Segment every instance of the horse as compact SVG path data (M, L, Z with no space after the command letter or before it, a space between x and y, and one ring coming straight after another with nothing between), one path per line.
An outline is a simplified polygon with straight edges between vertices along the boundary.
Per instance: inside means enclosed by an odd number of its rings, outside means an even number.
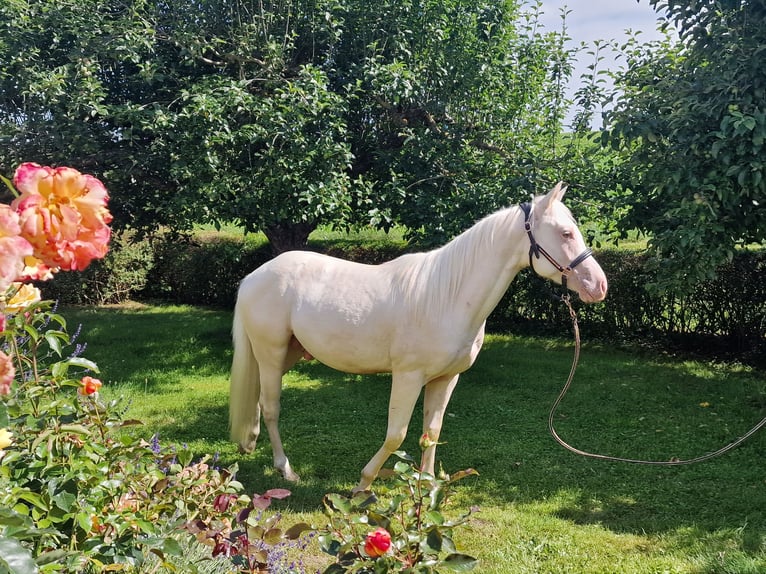
M418 397L424 391L422 471L433 475L435 456L445 410L461 374L473 364L483 344L486 320L520 270L531 265L538 275L563 284L588 304L604 300L607 290L607 278L587 247L570 211L561 201L566 188L560 183L544 195L490 214L443 246L428 252L407 254L378 265L361 264L307 251L286 251L244 277L237 294L232 330L234 349L231 371L229 420L231 438L245 454L253 451L260 431L261 413L272 445L274 467L289 481L299 480L284 451L278 427L282 377L300 358L315 359L334 369L355 374L392 373L386 435L382 446L364 467L354 493L368 490L388 457L402 444Z

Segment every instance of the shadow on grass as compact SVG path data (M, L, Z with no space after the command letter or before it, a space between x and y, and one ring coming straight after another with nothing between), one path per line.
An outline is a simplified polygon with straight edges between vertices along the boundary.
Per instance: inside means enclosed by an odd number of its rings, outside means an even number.
M766 535L766 494L762 464L766 440L762 432L724 457L689 467L646 467L586 459L565 451L552 440L546 429L548 411L569 371L572 350L570 344L524 338L490 338L476 364L462 376L447 412L437 459L449 473L473 466L482 476L461 486L461 497L480 504L552 505L554 515L579 524L597 524L620 533L661 533L689 529L705 533L746 528L753 546ZM561 436L581 449L622 456L668 460L672 457L687 458L712 451L745 432L763 416L763 383L754 376L708 366L654 362L646 356L586 347L572 388L555 419ZM340 373L313 362L301 362L285 379L280 430L290 461L303 479L297 486L287 483L271 469L271 448L264 428L255 453L241 456L228 440L227 398L224 388L156 428L165 441L220 446L221 465L240 464L240 478L252 492L283 485L293 492L289 505L299 510L317 510L324 492L350 490L358 479L360 471L384 440L390 384L388 375L362 377ZM149 392L163 394L178 392L187 373L227 376L230 359L230 313L185 308L181 310L144 310L99 309L97 319L87 309L66 314L71 324L83 323L83 339L89 342L87 355L120 384L141 384L150 377ZM418 404L403 451L416 454L421 418ZM167 382L162 374L172 370L178 380Z
M231 313L181 306L145 307L140 306L127 308L111 307L67 309L65 313L72 332L77 325L82 326L79 339L87 342L86 356L102 367L104 376L116 385L138 385L153 392L175 392L178 381L164 375L175 372L194 372L199 375L228 374L231 358Z
M746 528L759 541L766 531L764 475L760 464L766 442L760 434L722 458L689 467L649 467L584 459L564 450L551 439L546 428L548 410L568 372L572 349L568 345L534 340L490 339L476 365L464 375L449 406L437 458L448 473L473 466L482 476L463 488L463 495L478 503L531 505L554 501L556 516L581 524L596 524L621 533L661 533L692 527L705 531ZM711 451L743 433L763 415L761 389L753 377L719 378L716 370L695 372L681 365L655 364L645 358L586 348L573 388L562 406L556 422L563 437L583 449L623 456L667 460L675 456L686 458ZM349 490L357 481L360 470L381 444L385 434L389 385L388 375L361 377L335 372L315 362L300 363L286 379L282 403L281 434L293 466L304 479L297 486L286 483L271 469L271 451L264 428L256 453L240 456L232 444L221 453L223 464L239 463L241 480L254 491L282 485L293 490L290 504L302 510L316 510L324 492ZM163 429L164 436L191 441L226 440L227 418L226 404L196 408L194 414ZM403 449L410 453L418 452L419 404Z

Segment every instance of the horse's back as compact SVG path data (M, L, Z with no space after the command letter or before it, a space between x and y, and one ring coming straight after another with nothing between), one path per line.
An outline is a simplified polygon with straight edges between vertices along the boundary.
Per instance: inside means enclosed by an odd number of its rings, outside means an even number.
M283 253L257 269L245 278L241 284L237 302L238 312L248 322L252 337L257 333L268 338L294 336L310 354L328 364L344 370L358 370L364 367L351 365L330 356L337 348L345 349L344 355L357 355L374 364L363 370L387 370L387 361L381 361L380 354L386 353L395 323L393 313L402 309L391 300L391 275L381 266L356 263L312 252L293 251Z

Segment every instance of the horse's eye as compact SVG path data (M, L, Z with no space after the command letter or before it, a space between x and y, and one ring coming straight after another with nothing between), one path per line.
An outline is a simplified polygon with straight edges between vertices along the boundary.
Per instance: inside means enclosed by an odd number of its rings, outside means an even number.
M562 235L564 239L570 239L573 237L573 233L572 231L567 229L562 232Z

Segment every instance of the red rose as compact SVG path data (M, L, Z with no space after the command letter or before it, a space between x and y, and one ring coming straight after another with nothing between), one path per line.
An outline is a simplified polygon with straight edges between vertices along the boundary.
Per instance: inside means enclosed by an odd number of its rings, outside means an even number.
M98 379L88 376L84 376L81 381L81 386L78 392L83 395L91 395L95 393L99 390L103 383Z
M391 546L391 535L385 528L379 528L368 534L365 541L364 550L367 555L371 557L378 557L383 555L388 551Z

